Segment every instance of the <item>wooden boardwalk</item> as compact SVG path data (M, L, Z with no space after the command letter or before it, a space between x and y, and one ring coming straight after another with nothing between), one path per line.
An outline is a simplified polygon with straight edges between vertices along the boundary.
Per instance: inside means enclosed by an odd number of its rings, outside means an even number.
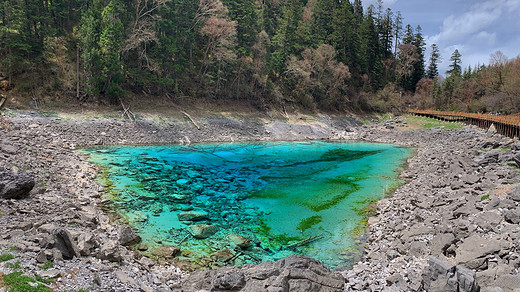
M496 128L497 132L503 135L511 138L520 137L520 114L510 115L506 116L502 115L470 113L456 112L450 112L427 110L409 110L410 113L417 116L422 116L444 121L455 122L459 122L467 124L475 125L482 128L487 129L492 125Z

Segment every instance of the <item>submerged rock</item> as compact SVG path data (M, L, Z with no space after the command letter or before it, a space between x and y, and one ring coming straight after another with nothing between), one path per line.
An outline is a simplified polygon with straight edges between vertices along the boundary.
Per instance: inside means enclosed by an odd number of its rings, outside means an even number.
M236 253L231 250L226 248L227 249L220 250L216 252L211 255L211 259L212 259L215 261L222 263L226 263L232 259L235 255L235 254Z
M196 221L204 219L208 217L208 213L204 211L200 210L196 210L194 211L182 212L176 215L178 216L179 221Z
M240 235L234 234L228 234L228 237L231 242L235 245L243 249L246 249L252 245L250 239Z
M180 252L180 247L174 246L165 245L163 246L152 250L152 255L164 258L172 258Z
M200 224L196 224L194 225L190 225L189 227L189 231L193 236L194 237L198 239L204 239L209 237L216 233L218 231L219 227L215 225Z

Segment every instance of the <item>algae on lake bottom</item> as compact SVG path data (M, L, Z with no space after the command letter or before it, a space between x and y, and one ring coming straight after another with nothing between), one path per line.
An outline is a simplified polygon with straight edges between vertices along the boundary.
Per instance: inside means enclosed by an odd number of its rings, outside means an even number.
M366 213L360 211L371 202L383 197L388 186L397 183L397 170L410 153L409 149L385 144L312 142L272 142L268 143L243 143L147 146L117 146L89 148L81 151L90 155L90 159L104 167L102 181L107 185L112 206L136 229L149 249L161 244L180 245L182 252L180 257L210 266L225 264L239 265L277 259L297 253L313 257L332 267L344 267L350 265L352 260L343 250L357 250L360 228L366 221ZM209 234L192 236L197 224L201 226L219 226ZM205 214L194 221L178 219L189 218L190 214ZM241 245L236 239L245 238L249 244Z

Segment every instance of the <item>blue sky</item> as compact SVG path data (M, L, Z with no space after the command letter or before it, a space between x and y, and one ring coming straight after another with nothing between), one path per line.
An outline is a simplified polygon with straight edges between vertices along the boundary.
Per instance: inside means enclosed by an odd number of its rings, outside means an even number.
M391 8L394 13L400 11L403 17L403 23L414 26L421 25L428 49L434 42L440 48L443 60L439 67L441 75L448 69L449 59L454 50L458 49L462 56L463 68L479 64L489 64L490 55L499 50L509 58L520 56L520 0L383 0L384 6ZM363 0L364 5L368 6L377 2L376 0ZM429 55L429 50L425 59L428 61Z

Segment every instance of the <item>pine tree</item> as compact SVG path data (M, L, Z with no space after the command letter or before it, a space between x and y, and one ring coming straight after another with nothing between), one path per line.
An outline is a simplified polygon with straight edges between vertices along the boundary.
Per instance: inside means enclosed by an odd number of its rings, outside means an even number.
M412 78L412 82L413 90L415 90L416 85L419 81L419 80L423 78L425 74L424 55L426 45L424 39L422 35L422 28L418 25L416 28L413 42L412 43L417 49L418 60L414 63L414 70Z
M12 76L17 73L22 71L25 65L29 63L31 48L27 40L28 37L26 31L25 20L25 11L22 3L18 0L10 0L0 4L0 73L3 73L7 77L9 85L10 86L12 82Z
M447 71L448 74L453 75L460 76L462 71L461 68L461 56L462 56L459 52L457 48L453 53L451 57L450 56L450 61L452 62L449 66L451 69Z
M382 62L381 47L373 15L373 11L370 6L360 29L361 49L361 53L360 64L362 65L361 70L361 74L367 74L370 80L373 89L378 89L383 86L384 72Z
M439 75L438 69L438 65L441 61L440 51L439 50L436 44L432 44L431 47L431 51L427 73L427 77L431 79L433 79Z
M412 44L412 43L414 40L414 33L413 29L410 24L407 24L405 28L405 32L402 41L403 44Z
M257 16L255 12L255 0L243 0L239 1L233 0L224 0L223 2L229 10L229 14L232 20L237 21L237 27L236 25L237 32L238 50L241 56L251 56L251 48L255 42L258 33Z
M342 1L334 16L333 25L332 43L338 54L337 58L341 62L348 65L351 69L355 67L359 68L359 59L360 41L357 33L359 29L359 25L356 21L353 7L349 1Z
M278 74L282 73L285 69L286 65L287 56L292 55L296 55L299 53L298 48L300 48L299 42L301 41L297 33L300 24L301 14L304 8L300 0L287 0L282 9L282 17L280 21L280 27L276 30L276 34L272 37L272 43L273 51L270 57L270 66L275 73Z
M318 46L322 44L330 44L330 38L334 31L333 24L333 14L338 8L336 0L317 0L313 13L313 22L311 34L311 37L315 46Z
M394 58L398 57L397 56L397 52L399 43L400 38L401 40L402 26L402 16L400 11L399 11L396 16L395 20L394 21L394 29L393 27L395 43L394 44Z
M121 56L121 49L124 31L123 23L120 18L120 13L125 10L122 2L118 0L111 0L103 10L101 16L101 31L99 40L101 57L103 64L103 68L101 72L103 80L99 85L99 92L104 95L110 98L113 103L117 102L116 98L121 96L123 92L119 85L124 81L123 68L123 62Z

